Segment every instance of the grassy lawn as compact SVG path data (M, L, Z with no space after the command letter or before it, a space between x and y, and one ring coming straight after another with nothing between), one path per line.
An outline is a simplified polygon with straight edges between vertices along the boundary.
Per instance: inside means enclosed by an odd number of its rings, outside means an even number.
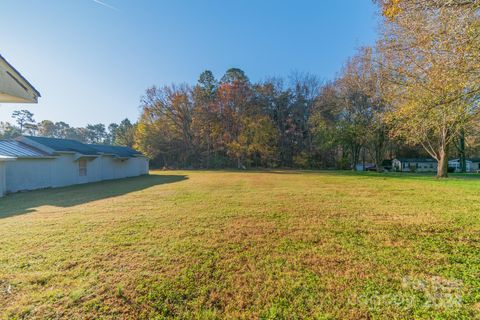
M437 180L429 176L387 174L383 175L323 172L222 172L172 171L152 172L151 176L81 186L11 195L0 200L0 318L48 318L161 319L168 318L191 319L241 318L284 319L315 318L319 319L474 318L480 314L480 179L456 176L448 180Z

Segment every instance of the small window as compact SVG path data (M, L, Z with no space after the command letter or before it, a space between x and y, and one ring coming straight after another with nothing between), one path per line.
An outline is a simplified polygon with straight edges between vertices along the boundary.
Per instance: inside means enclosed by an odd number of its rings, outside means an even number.
M87 160L85 159L80 159L78 163L79 163L79 176L87 176Z

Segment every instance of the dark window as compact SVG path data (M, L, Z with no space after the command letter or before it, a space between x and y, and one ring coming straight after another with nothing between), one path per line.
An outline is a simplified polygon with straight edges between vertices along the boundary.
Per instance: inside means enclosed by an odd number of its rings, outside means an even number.
M80 159L78 163L79 163L79 176L87 176L87 160L85 159Z

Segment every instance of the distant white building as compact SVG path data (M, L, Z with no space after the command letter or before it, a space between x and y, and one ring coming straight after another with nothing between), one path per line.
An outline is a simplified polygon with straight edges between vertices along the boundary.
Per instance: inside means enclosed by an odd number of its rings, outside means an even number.
M13 192L60 187L106 180L117 179L148 174L149 168L149 160L139 152L127 147L103 145L90 145L71 140L37 137L21 137L15 140L0 140L0 196Z
M473 158L469 160L472 162L472 171L475 172L480 173L480 158Z
M448 166L449 168L453 168L455 172L460 172L462 171L461 167L462 168L461 164L460 159L456 158L458 159L453 159L448 161ZM473 162L470 160L466 160L466 172L472 172L474 171L473 166Z
M404 172L437 172L437 161L431 158L397 158L392 160L392 167L393 171Z

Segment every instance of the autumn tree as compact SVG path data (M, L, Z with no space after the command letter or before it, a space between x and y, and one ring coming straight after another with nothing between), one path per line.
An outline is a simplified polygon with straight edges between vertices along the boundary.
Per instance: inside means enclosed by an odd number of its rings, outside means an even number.
M384 92L385 88L383 72L382 68L378 62L381 61L381 56L375 52L373 48L366 47L358 50L357 54L352 57L348 62L340 79L339 80L345 103L345 110L348 115L346 120L351 127L347 131L353 130L350 140L354 141L352 148L352 157L356 158L359 146L370 153L371 158L375 164L377 171L381 171L381 165L384 159L388 141L387 130L387 125L385 121L385 115L387 107L387 103L384 98ZM351 160L358 161L359 158Z
M242 70L233 68L228 70L222 78L218 87L215 101L213 106L213 110L216 115L218 125L216 135L216 146L228 156L235 160L235 166L239 168L244 166L244 162L246 159L245 147L240 138L245 122L241 119L254 115L255 111L251 102L252 96L251 86L248 78Z
M341 141L341 133L338 125L342 116L341 99L336 81L326 82L321 88L312 112L310 123L312 139L315 150L315 158L318 162L318 166L326 168L345 169L345 165L343 147Z
M194 86L192 98L194 111L192 117L192 129L194 133L199 152L199 161L207 167L212 167L212 158L215 158L216 150L215 146L216 134L219 130L219 125L217 116L215 112L215 103L218 86L218 82L210 70L205 70L200 76L196 86Z
M408 11L415 10L435 9L446 8L463 8L471 10L479 9L480 5L480 1L476 0L375 0L373 1L380 5L383 15L388 18L392 19L408 10Z
M273 125L274 125L277 137L276 140L276 158L279 165L287 167L293 165L293 155L292 144L294 143L291 138L293 130L291 130L291 107L293 99L292 91L285 88L284 80L280 78L271 78L254 86L255 102L260 109L262 109L264 114L268 116Z
M289 127L290 138L292 142L291 146L294 160L293 165L298 164L304 167L311 167L312 163L312 153L313 149L310 124L309 120L311 116L313 107L321 86L321 81L314 75L306 73L293 73L290 77L291 85L290 89L292 96L290 111Z
M192 115L193 105L191 96L192 92L191 88L185 85L180 86L166 86L162 88L154 87L147 89L146 93L142 99L142 108L143 112L138 124L138 139L137 144L141 150L150 155L161 155L165 164L172 160L176 160L184 166L190 165L195 153L195 147L193 140L194 136L192 130Z
M438 161L437 177L447 177L448 155L450 146L464 128L471 126L478 118L478 97L480 90L480 75L477 71L480 51L479 35L479 18L476 10L477 1L460 2L456 1L435 1L393 0L384 7L385 19L382 36L378 46L384 58L383 67L388 73L388 87L385 96L392 106L388 117L393 136L402 138L410 144L420 144L430 156Z

